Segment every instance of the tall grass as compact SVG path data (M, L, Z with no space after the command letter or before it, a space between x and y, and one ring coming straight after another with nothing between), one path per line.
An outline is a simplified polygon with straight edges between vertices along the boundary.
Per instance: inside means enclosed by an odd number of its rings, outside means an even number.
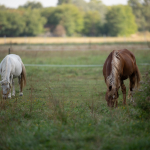
M150 70L147 70L143 75L143 81L141 81L141 90L140 88L139 92L136 93L136 104L135 106L140 109L141 116L140 114L140 116L136 116L143 120L144 119L149 119L150 117Z

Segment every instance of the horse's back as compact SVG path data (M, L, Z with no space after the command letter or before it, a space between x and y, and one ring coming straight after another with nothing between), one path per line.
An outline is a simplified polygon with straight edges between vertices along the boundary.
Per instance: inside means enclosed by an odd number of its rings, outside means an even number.
M122 49L124 50L119 50L119 52L121 59L122 67L121 65L122 69L122 74L124 77L125 78L126 78L134 73L135 73L136 69L136 62L135 57L133 53L126 49Z
M127 78L135 72L137 67L136 66L136 62L135 57L133 53L126 49L121 49L123 50L113 50L108 56L104 64L103 69L103 74L105 78L105 82L106 80L106 78L110 75L112 68L112 62L114 55L114 53L117 53L119 56L119 58L117 58L118 56L116 55L115 57L118 59L119 59L119 63L120 67L119 66L120 70L119 68L120 75L121 75L123 80L127 79Z
M136 63L134 54L130 51L126 49L121 49L123 50L119 50L119 52L124 59L127 58L131 60L135 63Z
M10 54L6 56L5 56L1 63L1 64L9 58L13 59L13 60L22 62L22 61L19 55L14 54Z
M6 55L15 61L17 61L22 62L22 61L19 55L13 54L8 54L10 55Z

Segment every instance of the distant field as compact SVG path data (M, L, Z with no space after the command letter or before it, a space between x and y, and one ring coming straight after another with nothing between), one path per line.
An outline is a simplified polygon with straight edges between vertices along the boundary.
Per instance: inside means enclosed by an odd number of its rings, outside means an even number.
M43 44L41 43L47 44L64 43L97 43L114 42L145 42L150 41L150 36L144 36L144 35L142 36L125 37L77 37L79 38L73 37L66 37L62 38L58 37L27 37L11 38L0 38L0 44L7 44L11 43L20 44L26 43L27 44Z

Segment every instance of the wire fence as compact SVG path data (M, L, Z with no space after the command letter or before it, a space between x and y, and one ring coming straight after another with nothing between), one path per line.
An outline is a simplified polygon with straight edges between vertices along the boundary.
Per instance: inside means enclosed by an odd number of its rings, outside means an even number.
M58 65L44 64L25 64L25 66L38 67L53 67L64 68L69 67L74 68L87 67L103 67L103 65L102 64L98 65ZM149 66L150 64L150 63L140 63L137 65L145 66Z

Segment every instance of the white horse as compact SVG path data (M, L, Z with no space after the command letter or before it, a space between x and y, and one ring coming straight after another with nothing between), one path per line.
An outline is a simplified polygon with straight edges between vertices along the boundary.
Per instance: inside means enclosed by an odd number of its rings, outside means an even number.
M8 98L11 98L11 86L13 90L12 95L13 96L15 96L15 89L14 82L14 78L18 77L18 81L20 86L20 94L18 95L22 96L23 95L23 91L22 91L24 86L26 85L26 72L25 67L21 59L18 55L12 54L10 54L6 56L2 61L0 65L0 72L2 81L0 81L1 87L2 85L3 94L3 98L6 99L8 95Z

